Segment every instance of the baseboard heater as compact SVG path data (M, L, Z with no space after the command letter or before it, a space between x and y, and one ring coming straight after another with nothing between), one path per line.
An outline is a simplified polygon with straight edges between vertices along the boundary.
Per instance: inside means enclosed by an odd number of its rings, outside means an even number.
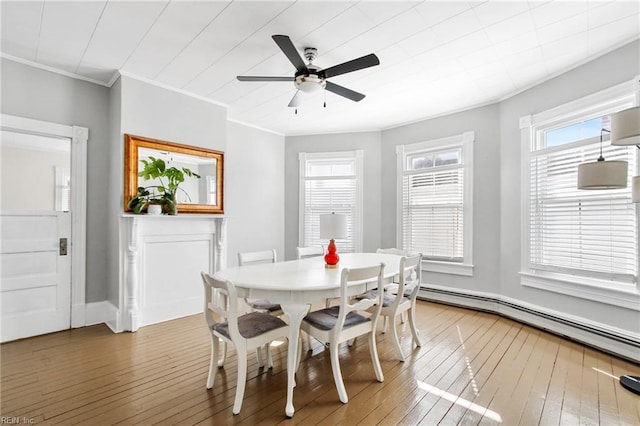
M611 330L574 319L569 319L560 315L547 312L496 296L481 295L466 293L459 290L455 291L423 285L417 299L478 310L496 314L552 333L584 344L631 361L640 364L640 339L616 330Z

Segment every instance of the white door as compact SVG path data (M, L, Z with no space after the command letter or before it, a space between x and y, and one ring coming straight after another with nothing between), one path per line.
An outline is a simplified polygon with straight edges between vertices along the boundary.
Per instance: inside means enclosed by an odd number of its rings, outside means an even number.
M13 214L2 214L0 218L2 233L0 257L1 301L1 341L3 342L70 328L70 252L68 244L70 233L70 212L21 212ZM66 255L63 249L66 244Z
M0 146L1 169L0 240L0 341L4 342L70 328L71 322L71 214L69 210L70 178L69 174L70 150L70 139L49 138L3 131Z

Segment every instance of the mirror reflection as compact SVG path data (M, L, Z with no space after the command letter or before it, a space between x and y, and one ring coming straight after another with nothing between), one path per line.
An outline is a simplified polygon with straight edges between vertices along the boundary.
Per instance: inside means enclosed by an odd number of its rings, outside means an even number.
M143 160L150 161L150 158L162 159L165 163L167 168L174 167L181 169L186 168L201 177L199 178L191 178L187 176L183 182L179 185L179 190L176 194L176 200L178 203L199 204L206 204L215 205L217 201L217 159L173 152L141 147L138 151L138 170L142 170L144 166ZM166 186L166 182L159 181L158 179L152 179L146 180L142 177L138 175L138 186L147 187L157 185L162 186Z
M164 196L165 214L184 213L223 213L223 196L224 156L222 152L209 149L125 134L125 186L124 209L136 213L145 213L148 204L157 204L163 194L170 194L168 198ZM141 196L138 191L139 187L146 188L145 195Z

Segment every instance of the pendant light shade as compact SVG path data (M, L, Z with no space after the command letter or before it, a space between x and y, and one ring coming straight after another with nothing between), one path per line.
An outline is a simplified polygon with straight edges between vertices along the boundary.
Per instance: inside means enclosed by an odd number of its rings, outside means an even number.
M578 167L578 178L577 189L594 190L619 189L627 187L627 177L628 163L625 161L605 161L604 159L593 162L580 164Z
M640 106L635 106L611 115L611 145L621 145L625 146L632 145L640 145Z
M632 202L635 203L640 203L640 176L634 176L632 179Z

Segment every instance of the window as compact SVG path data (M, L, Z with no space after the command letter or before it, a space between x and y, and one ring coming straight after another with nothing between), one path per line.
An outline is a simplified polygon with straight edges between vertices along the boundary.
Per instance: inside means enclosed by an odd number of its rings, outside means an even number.
M626 189L610 190L577 190L577 168L580 163L595 161L599 155L601 129L610 130L609 114L633 106L633 91L630 85L621 85L548 111L521 119L523 138L523 284L600 300L607 299L602 293L585 291L586 286L612 291L634 291L638 273L638 234L635 208L631 200L631 179L637 172L637 151L635 147L610 145L608 132L603 134L603 155L606 160L623 160L628 162L628 185Z
M424 259L423 268L427 270L466 275L472 275L472 244L471 240L472 212L472 143L474 139L473 131L460 135L422 143L397 146L398 164L398 192L399 196L398 229L399 238L398 245L409 252L422 253Z
M332 212L347 214L348 238L336 240L338 252L353 252L362 251L362 196L363 150L356 151L317 153L300 153L299 157L300 165L300 219L299 246L308 246L327 245L328 241L320 239L319 220L319 215Z

